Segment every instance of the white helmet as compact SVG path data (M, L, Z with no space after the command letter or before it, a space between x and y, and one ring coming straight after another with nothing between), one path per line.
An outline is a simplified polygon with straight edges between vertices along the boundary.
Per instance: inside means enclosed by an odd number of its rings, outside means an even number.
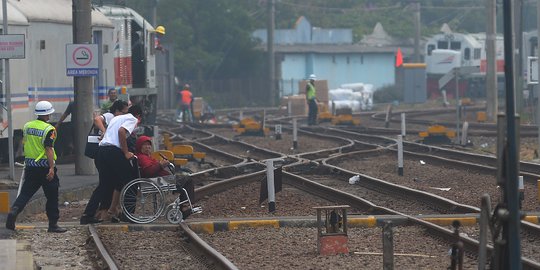
M36 105L34 114L37 115L48 115L52 114L55 110L50 102L46 101L39 101Z
M310 80L315 80L316 79L316 75L315 74L311 74L309 77Z

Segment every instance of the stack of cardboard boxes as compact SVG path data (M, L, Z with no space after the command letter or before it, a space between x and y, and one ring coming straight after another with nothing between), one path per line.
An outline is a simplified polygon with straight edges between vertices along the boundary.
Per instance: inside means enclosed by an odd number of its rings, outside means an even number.
M290 116L307 116L308 108L305 93L306 86L308 81L300 81L299 84L299 95L287 96L282 97L280 105L285 110L287 115L290 110ZM328 92L329 92L327 80L315 80L316 95L319 102L319 108L326 108L328 103L329 97ZM318 110L321 111L321 109Z

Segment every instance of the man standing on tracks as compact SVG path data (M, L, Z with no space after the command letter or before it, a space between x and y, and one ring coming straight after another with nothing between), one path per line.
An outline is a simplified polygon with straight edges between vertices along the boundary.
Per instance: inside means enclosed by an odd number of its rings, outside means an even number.
M28 202L41 186L47 199L46 206L46 213L49 220L48 232L63 233L66 229L59 227L57 223L59 219L58 195L59 193L59 179L56 173L57 171L55 165L56 155L54 149L54 145L56 138L56 129L48 122L51 114L55 111L52 104L47 101L41 101L36 104L34 114L38 116L37 120L29 121L24 125L23 132L25 163L24 176L21 191L11 208L6 221L6 229L15 230L15 224L17 216L24 208Z
M180 91L180 113L178 113L182 115L182 122L192 122L193 118L192 106L193 100L193 96L191 91L190 90L190 86L189 84L185 84L183 90Z
M316 95L316 89L314 85L316 77L314 73L309 76L309 81L306 86L306 98L308 106L308 125L316 125L317 123L317 119L318 109Z
M101 113L103 114L109 111L109 110L112 105L118 98L118 93L116 89L114 88L112 88L108 90L108 95L109 99L102 104L101 109Z

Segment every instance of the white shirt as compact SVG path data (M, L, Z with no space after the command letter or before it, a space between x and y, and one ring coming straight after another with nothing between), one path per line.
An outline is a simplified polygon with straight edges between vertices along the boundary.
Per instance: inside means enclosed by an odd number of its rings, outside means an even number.
M103 138L99 144L101 146L106 146L111 145L116 147L121 148L119 139L118 132L120 128L125 128L128 133L127 135L131 134L136 127L139 120L131 114L126 114L124 115L120 115L113 118L108 125L107 129L103 137Z
M114 116L115 115L109 112L106 113L102 114L102 116L104 119L107 126L108 126L110 122Z

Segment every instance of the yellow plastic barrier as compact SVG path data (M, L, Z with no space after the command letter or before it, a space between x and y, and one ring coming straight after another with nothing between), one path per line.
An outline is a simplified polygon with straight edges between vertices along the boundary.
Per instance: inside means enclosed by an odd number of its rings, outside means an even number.
M9 211L9 193L7 192L0 192L0 213L8 213Z

